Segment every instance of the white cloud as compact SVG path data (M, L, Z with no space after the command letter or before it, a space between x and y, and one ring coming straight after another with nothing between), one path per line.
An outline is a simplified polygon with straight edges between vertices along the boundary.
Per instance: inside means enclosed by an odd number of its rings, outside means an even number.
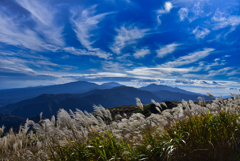
M127 60L127 56L128 57L132 56L128 53L126 54L124 54L118 57L116 57L117 60L123 62L129 61L131 60Z
M203 5L203 3L202 2L198 2L195 4L194 5L192 9L193 13L194 11L195 16L200 16L204 14Z
M84 74L82 75L83 77L92 79L104 77L127 77L127 74L112 72L98 72L100 73L92 74Z
M233 70L231 71L230 71L225 75L230 76L239 75L240 74L240 70Z
M0 72L15 73L20 73L33 75L37 73L36 72L30 68L26 66L27 61L22 59L11 57L0 57Z
M43 1L27 0L16 0L20 5L31 13L32 19L36 22L37 26L36 25L36 30L42 34L43 34L46 39L48 43L60 46L64 46L65 44L62 33L63 31L63 27L61 26L57 26L57 25L55 22L54 24L56 15L55 16L56 11L54 8L50 7L51 6Z
M240 78L236 77L230 77L227 79L231 79L236 80Z
M177 46L181 45L180 44L172 43L173 44L166 45L162 47L158 50L156 50L157 54L158 55L156 56L161 58L167 55L168 54L170 54L176 50Z
M181 8L178 12L180 20L181 21L182 21L186 18L188 17L188 9L186 8Z
M143 58L147 55L152 53L151 52L150 50L146 48L141 48L143 49L136 50L134 54L133 55L136 59Z
M203 28L198 26L191 32L194 34L195 34L196 38L201 38L202 39L211 32L210 31L210 30L206 29L208 28Z
M134 75L143 76L149 76L153 78L165 77L170 75L174 73L181 73L181 74L190 72L191 71L196 71L192 68L167 68L159 67L153 68L143 67L140 67L136 68L131 71L126 71L126 72Z
M116 30L118 34L119 35L115 36L113 45L110 48L114 53L119 54L121 53L121 49L122 49L128 45L135 43L136 43L137 40L143 38L146 34L147 31L149 31L149 29L140 29L137 27L136 26L134 27L129 26L128 28L125 28L125 26L123 26L119 29L116 29Z
M3 10L0 10L0 41L10 45L19 46L34 50L43 50L43 45L44 43L42 39L33 31L29 29L24 28L20 28L20 22L12 17L7 16L3 13L1 11Z
M199 51L180 57L174 61L167 62L159 66L166 67L174 67L190 64L195 62L199 60L208 56L211 52L215 50L216 49L210 48L206 48L202 51Z
M165 2L164 7L164 9L161 9L157 10L157 19L159 26L161 23L160 17L164 14L166 14L170 12L170 11L173 7L172 3L170 2Z
M98 56L100 58L108 59L112 54L104 52L105 51L97 50L93 51L89 51L82 49L77 49L73 47L65 47L63 50L72 54L77 55L87 55Z
M238 15L230 15L227 13L222 12L218 9L215 13L213 17L212 16L213 25L213 29L216 30L227 27L228 26L232 26L231 31L235 30L235 27L239 25L240 25L240 16Z
M203 70L207 71L211 69L212 67L225 65L226 64L222 62L222 63L215 62L210 64L204 65L204 67L205 69ZM215 58L215 60L216 60L216 59Z
M172 3L170 2L165 2L165 3L164 7L167 12L171 12L170 11L173 7Z
M107 71L112 71L116 72L122 70L124 70L125 69L123 65L124 64L117 63L119 62L106 61L102 61L102 65L104 70Z
M230 70L234 70L233 69L232 67L226 67L218 70L213 70L209 71L209 75L208 73L207 77L212 77L218 75L226 75L227 74L229 76L234 75L232 74L229 75L229 73L226 73Z
M102 20L108 15L112 13L113 12L97 14L95 15L96 10L94 9L98 6L96 5L95 5L91 7L86 9L81 12L80 12L77 10L71 10L72 15L71 19L72 25L73 23L74 28L73 28L76 34L78 39L84 47L88 49L89 50L96 50L91 45L96 41L91 41L91 37L94 35L90 32L98 28L97 24Z

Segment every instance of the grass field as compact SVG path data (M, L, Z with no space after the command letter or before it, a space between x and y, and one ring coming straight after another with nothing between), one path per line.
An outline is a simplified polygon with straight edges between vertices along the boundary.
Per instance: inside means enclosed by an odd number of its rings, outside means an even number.
M41 120L38 124L28 119L25 125L21 127L18 133L15 133L11 130L3 135L0 139L0 159L5 160L52 160L73 161L77 160L96 161L113 161L117 160L124 161L150 160L177 161L234 161L240 160L240 95L232 94L234 97L227 99L221 99L217 98L213 101L209 102L205 102L203 98L200 98L198 103L191 101L187 102L183 100L181 103L174 104L173 108L168 108L169 102L159 103L152 100L153 103L148 105L142 105L140 100L136 99L139 109L130 115L120 113L112 115L110 111L115 108L110 109L106 109L101 106L94 106L94 114L78 110L74 112L70 111L68 112L63 109L59 110L56 119L54 116L50 119ZM0 136L4 131L4 126L0 130Z

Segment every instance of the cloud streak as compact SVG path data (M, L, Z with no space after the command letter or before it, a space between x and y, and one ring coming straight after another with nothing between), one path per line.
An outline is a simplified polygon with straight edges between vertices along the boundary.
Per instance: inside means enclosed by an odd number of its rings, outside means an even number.
M97 14L95 16L97 4L93 6L91 7L86 9L79 13L80 12L75 9L72 9L71 11L72 15L71 20L72 23L74 28L73 28L76 34L78 39L84 47L88 49L89 50L96 50L91 46L95 41L96 40L91 40L92 35L91 32L92 31L98 28L97 24L105 18L105 16L106 16L112 13L113 12Z
M173 44L169 44L162 47L158 50L156 50L157 54L157 57L162 58L167 55L170 54L176 50L176 48L181 44L171 43Z
M230 15L227 13L222 12L218 9L215 13L213 17L212 16L212 21L214 22L213 26L213 30L216 30L227 27L228 26L232 26L232 28L234 28L239 25L240 25L240 16L238 15Z
M66 52L68 52L74 55L83 55L98 56L100 58L108 59L112 54L108 53L105 52L100 50L88 51L84 49L77 49L73 47L65 47L63 50Z
M198 26L191 32L196 35L194 36L198 39L202 39L207 35L210 33L210 32L211 31L206 28L200 27Z
M136 50L134 54L132 55L137 59L144 58L146 55L151 54L151 51L147 48L141 48L143 49Z
M176 67L190 64L195 62L199 60L208 56L211 52L215 50L216 49L210 48L206 48L202 51L199 51L192 53L189 54L178 58L176 60L165 63L159 66L166 67Z
M160 26L161 22L160 17L164 14L166 14L170 12L170 11L173 7L172 3L170 2L165 2L164 7L164 9L161 9L157 10L157 21Z
M16 0L20 6L21 5L24 8L31 14L31 18L35 21L36 25L36 31L37 31L43 35L48 43L53 44L59 46L64 46L65 44L62 33L63 32L63 28L62 26L58 26L55 21L56 14L55 13L57 12L55 8L50 7L50 5L43 1L42 0L40 4L39 2L41 1L29 0Z
M117 36L115 36L114 41L114 42L110 48L113 52L117 54L121 54L121 49L122 49L127 46L131 44L137 43L137 40L142 38L148 33L146 32L150 30L148 29L139 29L138 27L134 26L135 27L130 26L126 28L127 27L123 26L119 29L116 29L117 33Z

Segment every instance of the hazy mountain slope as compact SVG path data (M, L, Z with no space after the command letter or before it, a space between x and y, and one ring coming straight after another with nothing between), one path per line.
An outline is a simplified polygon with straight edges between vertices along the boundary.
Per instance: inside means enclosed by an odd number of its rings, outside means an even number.
M151 102L151 99L155 99L156 101L160 102L163 100L157 96L156 96L150 92L141 90L132 87L128 87L123 86L119 87L116 87L111 89L101 90L94 90L83 94L78 97L75 96L71 97L66 97L65 99L59 100L48 100L44 102L36 102L26 103L25 101L25 104L20 103L19 106L15 105L16 108L11 112L11 114L17 116L28 117L38 115L42 111L44 116L50 116L56 114L57 111L61 108L63 108L67 110L72 109L70 110L75 110L76 108L80 109L84 111L85 110L89 112L93 112L93 104L99 105L100 104L106 108L117 106L136 104L136 102L135 98L138 97L140 98L143 104L147 104Z
M176 87L172 87L164 85L151 84L149 85L148 86L139 88L139 89L148 91L152 92L156 92L164 90L165 91L175 92L187 94L193 95L191 94L199 95L199 93L190 92ZM201 93L200 95L202 95Z
M154 93L157 97L158 96L164 99L164 100L171 101L182 101L182 99L187 100L185 101L193 100L191 101L195 101L199 100L197 99L200 95L201 96L203 95L191 94L186 94L177 92L173 92L164 90L156 92L153 92L153 95ZM212 98L205 96L204 95L205 100L212 100Z
M124 86L120 84L115 82L107 82L109 83L104 83L100 85L99 89L108 89L120 86Z
M54 94L73 93L82 93L95 89L99 88L100 86L94 83L92 83L84 81L80 81L76 82L73 82L64 84L48 86L41 87L27 88L10 89L6 90L0 90L0 106L6 105L7 104L16 102L30 98L32 98L38 96L42 94Z
M76 97L78 98L81 97L82 94L42 94L42 95L29 99L24 100L19 102L10 104L0 108L0 113L9 113L16 108L22 106L30 104L34 104L43 103L49 101L59 101L63 100L67 98L71 98Z
M155 95L151 92L139 89L133 87L119 86L121 87L110 88L112 89L99 90L101 89L94 90L84 93L83 92L83 96L86 96L95 94L104 95L110 97L116 93L121 93L129 97L134 98L134 102L136 97L140 98L143 104L145 104L150 103L151 99L156 99L156 101L162 101L163 99Z

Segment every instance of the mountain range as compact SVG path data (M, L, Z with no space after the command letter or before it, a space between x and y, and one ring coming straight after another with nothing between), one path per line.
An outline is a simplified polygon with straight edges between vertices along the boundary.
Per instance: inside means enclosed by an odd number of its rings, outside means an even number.
M10 104L0 107L0 113L9 114L16 116L26 117L30 117L38 115L43 111L43 116L48 116L55 115L60 108L64 108L66 110L72 109L73 111L77 108L83 111L93 112L93 104L99 105L100 104L106 108L119 106L126 105L132 105L136 104L136 97L140 98L140 99L143 104L147 104L151 103L151 98L158 102L161 102L166 100L171 101L191 100L196 101L198 97L203 95L201 94L191 92L178 88L174 88L169 86L152 84L145 87L138 88L123 86L114 82L107 83L100 85L93 83L80 81L76 82L59 85L40 87L19 89L1 90L0 93L1 98L7 99L12 101ZM13 102L13 99L18 99L29 98L17 102ZM211 98L205 96L205 100L211 100ZM13 97L11 99L11 93ZM36 97L37 93L39 95Z
M76 81L78 82L74 82L63 84L58 85L44 86L32 87L24 88L10 89L0 90L0 107L4 106L8 104L20 101L31 98L36 97L42 94L59 94L68 93L72 94L77 93L82 93L95 89L107 89L112 88L118 86L122 86L119 84L114 82L106 83L99 85L94 83L83 81Z

